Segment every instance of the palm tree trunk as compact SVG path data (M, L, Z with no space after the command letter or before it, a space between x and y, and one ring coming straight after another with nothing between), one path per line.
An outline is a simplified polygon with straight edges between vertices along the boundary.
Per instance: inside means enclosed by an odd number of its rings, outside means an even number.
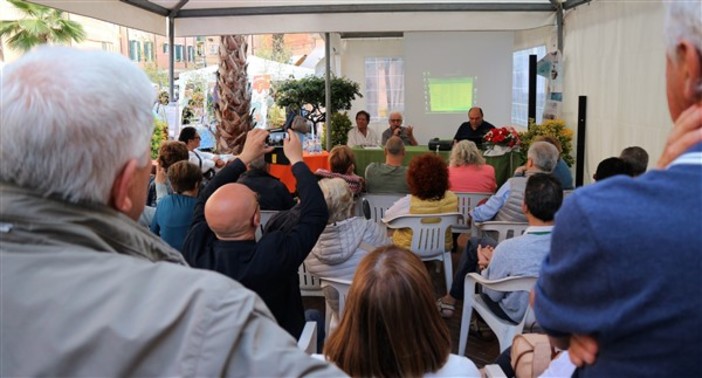
M221 36L221 40L219 52L220 56L220 65L218 71L217 91L219 96L215 112L215 116L217 120L217 128L216 135L218 151L225 153L240 154L246 138L246 133L253 127L250 109L251 99L250 87L247 76L247 45L246 38L241 35Z

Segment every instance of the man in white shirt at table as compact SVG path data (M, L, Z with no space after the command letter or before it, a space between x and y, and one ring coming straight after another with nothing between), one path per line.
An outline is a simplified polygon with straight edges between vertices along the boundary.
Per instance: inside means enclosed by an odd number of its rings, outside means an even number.
M368 127L370 119L370 114L362 109L356 115L356 126L349 131L347 135L347 144L349 147L364 146L379 146L380 139L375 131L374 131Z

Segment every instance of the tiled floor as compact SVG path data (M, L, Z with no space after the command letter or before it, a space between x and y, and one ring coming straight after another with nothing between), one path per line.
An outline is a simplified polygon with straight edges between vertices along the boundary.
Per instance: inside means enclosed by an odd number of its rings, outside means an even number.
M466 350L466 355L479 367L493 362L499 352L499 346L496 338L492 334L486 341L475 336L471 335L468 339L468 344ZM458 302L453 317L445 320L450 332L452 341L452 352L457 354L461 319L462 313L462 302ZM434 287L437 298L445 294L445 284L442 267L437 271L438 262L428 262L426 265L435 287ZM323 297L303 297L304 303L306 309L312 308L324 313L324 302ZM454 254L453 259L453 266L457 266L458 254Z

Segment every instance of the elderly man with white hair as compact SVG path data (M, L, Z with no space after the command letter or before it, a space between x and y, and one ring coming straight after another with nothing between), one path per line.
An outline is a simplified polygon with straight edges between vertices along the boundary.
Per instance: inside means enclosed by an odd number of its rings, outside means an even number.
M526 183L528 177L535 173L551 173L554 169L557 163L559 157L559 153L556 147L549 143L545 142L533 142L527 153L527 160L525 171L517 176L511 178L500 187L497 192L493 195L483 204L473 209L470 214L474 221L481 222L493 220L502 221L527 222L526 217L522 211L521 206L523 202Z
M578 367L573 377L639 377L643 376L676 377L699 375L699 359L702 354L702 281L700 277L702 262L702 146L700 139L702 124L702 4L699 0L687 1L666 1L667 64L666 73L668 108L675 126L657 170L650 171L633 180L628 177L614 177L600 183L579 189L566 200L556 218L550 253L543 264L541 274L534 290L534 308L537 321L552 337L552 344L569 350L571 359ZM679 157L675 151L683 151Z
M155 94L147 77L136 65L117 54L43 46L3 68L0 107L0 271L0 376L277 376L340 375L341 371L306 356L277 324L259 297L233 280L214 273L188 268L180 254L134 221L143 211L151 165L149 150L153 124L151 108Z

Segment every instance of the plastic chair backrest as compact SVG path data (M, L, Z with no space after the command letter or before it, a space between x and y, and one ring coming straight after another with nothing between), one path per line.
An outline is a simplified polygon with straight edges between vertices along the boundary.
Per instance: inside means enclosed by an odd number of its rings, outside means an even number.
M408 214L399 216L385 221L388 228L395 229L404 228L408 228L412 229L412 240L410 249L422 258L437 256L445 253L446 233L448 228L462 218L462 214L457 212L450 213L426 214Z
M468 331L473 308L481 316L496 335L498 339L500 353L510 346L515 335L521 333L524 327L525 322L531 310L529 304L519 323L515 324L502 319L495 315L489 308L482 299L479 294L475 294L476 284L481 284L483 287L502 292L530 291L536 283L537 277L533 276L515 276L507 277L502 279L489 281L477 273L470 273L465 276L464 287L465 292L462 318L460 327L459 348L459 355L464 355L469 332Z
M452 225L452 231L455 233L465 232L471 229L471 219L469 216L470 211L477 206L478 203L482 200L490 197L493 193L464 192L454 192L458 200L458 212L463 215L463 219L454 225Z
M499 236L495 239L499 243L503 241L523 234L528 226L528 223L524 222L493 221L488 221L480 223L476 222L476 226L482 233L491 232L496 232Z
M362 196L363 206L363 211L366 219L372 219L378 223L382 223L381 219L383 218L385 211L391 207L395 202L405 196L404 194L379 194L367 193Z
M323 293L320 279L308 272L304 263L299 266L298 273L299 282L300 290L302 296L323 296Z
M273 216L279 212L280 211L274 210L260 210L260 225L257 229L255 234L255 238L257 242L262 236L263 230L265 227L267 223Z

